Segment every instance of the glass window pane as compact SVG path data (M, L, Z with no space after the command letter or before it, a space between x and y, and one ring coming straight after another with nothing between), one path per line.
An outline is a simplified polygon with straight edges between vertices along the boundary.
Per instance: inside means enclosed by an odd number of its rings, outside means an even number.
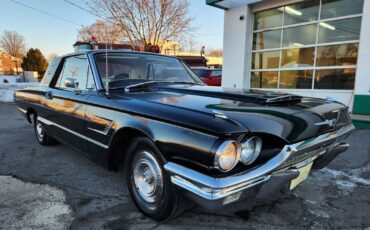
M280 85L279 83L280 88L302 89L311 89L312 87L312 82L313 70L294 70L292 71L281 71L280 78Z
M355 77L356 69L352 68L348 68L350 69L342 69L320 70L316 70L315 85L314 89L334 89L349 90L353 90L354 88Z
M317 66L341 66L356 65L357 63L358 49L358 45L357 43L354 43L350 44L334 45L328 46L318 47L317 56L317 63L316 61Z
M280 53L280 51L272 51L270 52L257 52L252 54L252 69L260 69L277 68L279 67Z
M284 25L290 25L294 24L307 22L314 21L318 19L320 1L318 0L313 0L315 1L311 1L299 3L291 5L284 7L285 14L284 19Z
M284 29L283 36L283 47L299 46L306 45L315 44L316 37L316 33L317 25L315 24L311 24L313 25L309 25L294 27Z
M274 9L258 12L255 14L254 23L254 29L257 30L271 28L277 27L282 25L283 13L283 8L278 8Z
M338 17L356 14L360 14L362 13L363 5L363 0L322 0L321 19L324 19Z
M305 67L313 67L314 63L314 59L315 49L314 47L310 48L299 48L282 50L282 68L286 68Z
M359 40L361 23L361 17L357 18L347 19L325 22L321 22L320 24L319 33L319 43L325 43L343 41L355 40Z
M277 88L278 76L278 72L276 71L265 71L261 72L252 72L251 77L251 88Z
M88 62L85 56L76 56L74 57L70 57L65 60L64 66L60 77L61 79L62 80L58 80L57 87L58 86L65 89L72 90L74 89L69 88L64 85L65 79L70 78L75 79L78 83L78 88L81 89L85 89L86 87L87 80L88 74Z
M88 69L88 77L87 82L86 89L90 90L94 90L96 88L95 83L95 81L91 70L90 69L89 67Z
M192 69L193 72L199 77L207 77L211 74L212 70L204 69Z
M267 31L258 33L254 33L253 38L253 50L262 49L279 48L280 46L281 34L281 30L274 30L270 31Z

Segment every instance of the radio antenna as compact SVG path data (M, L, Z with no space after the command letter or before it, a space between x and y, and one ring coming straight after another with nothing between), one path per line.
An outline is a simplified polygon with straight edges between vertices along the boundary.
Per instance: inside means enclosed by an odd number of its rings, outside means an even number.
M106 71L106 93L105 91L106 97L110 98L109 89L109 78L108 74L109 76L108 65L108 38L107 25L105 25L106 38L105 47L105 61L106 69L105 67Z

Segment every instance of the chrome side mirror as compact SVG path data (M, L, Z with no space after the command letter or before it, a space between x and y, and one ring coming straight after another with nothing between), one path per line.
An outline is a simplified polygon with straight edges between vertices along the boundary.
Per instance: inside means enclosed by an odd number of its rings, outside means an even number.
M66 78L66 80L64 82L65 87L69 88L73 88L74 90L77 94L82 92L81 91L78 87L79 86L79 82L76 79L72 78Z
M78 84L79 84L77 80L73 78L66 78L66 80L64 82L65 87L70 88L76 88L74 89L78 88Z

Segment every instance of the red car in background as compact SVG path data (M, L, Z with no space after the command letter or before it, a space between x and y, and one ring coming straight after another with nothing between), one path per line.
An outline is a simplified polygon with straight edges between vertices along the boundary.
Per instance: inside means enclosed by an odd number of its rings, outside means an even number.
M208 60L203 56L176 56L179 58L183 60L188 66L193 67L207 67L207 62Z
M220 69L212 69L204 67L193 67L192 70L206 85L213 86L221 86L222 72L222 70Z

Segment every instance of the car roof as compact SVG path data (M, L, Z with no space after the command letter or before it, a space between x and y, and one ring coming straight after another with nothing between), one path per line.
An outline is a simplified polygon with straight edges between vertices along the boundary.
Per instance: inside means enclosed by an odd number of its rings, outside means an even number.
M171 56L160 54L148 52L144 52L134 51L126 49L119 49L111 50L99 49L97 50L89 50L76 52L70 53L60 56L62 58L73 56L81 55L96 54L101 54L110 53L108 54L115 53L123 53L134 54L147 55L156 56L167 57L171 58L180 59L174 56Z

